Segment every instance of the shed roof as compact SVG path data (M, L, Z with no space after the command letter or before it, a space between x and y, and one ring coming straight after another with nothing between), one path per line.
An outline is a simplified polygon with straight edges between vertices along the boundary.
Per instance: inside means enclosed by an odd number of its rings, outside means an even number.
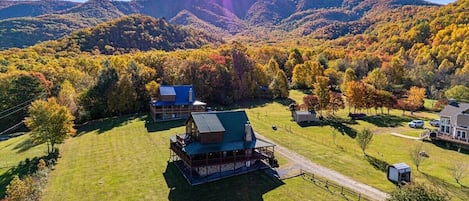
M192 114L192 117L200 133L222 132L226 131L225 130L223 126L219 120L216 114L204 113L195 113L197 114Z
M399 163L391 165L393 167L397 169L398 170L404 170L408 169L410 172L410 166L405 163Z
M168 95L175 96L175 101L158 101L152 102L153 107L154 106L159 106L180 105L207 105L204 103L196 100L195 91L192 85L177 85L173 86L163 85L164 86L160 86L160 95L165 96L163 95ZM189 96L193 96L190 102Z
M311 111L296 111L296 114L299 115L316 115L316 112L314 111L309 112Z
M256 139L254 132L252 131L252 142L245 142L245 125L249 120L245 112L246 111L215 111L213 112L193 112L191 115L200 131L201 127L205 130L219 130L221 126L223 129L224 127L223 142L219 143L203 144L197 141L187 144L184 148L187 154L191 155L203 153L226 151L239 150L250 148L264 147L269 146L275 146L271 143L263 140ZM216 124L220 123L220 125L215 126L212 128L204 124L214 123Z

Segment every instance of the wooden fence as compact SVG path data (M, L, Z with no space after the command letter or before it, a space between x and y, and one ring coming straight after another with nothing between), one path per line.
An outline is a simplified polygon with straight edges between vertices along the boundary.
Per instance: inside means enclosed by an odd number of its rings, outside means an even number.
M341 196L346 200L368 201L372 200L362 194L354 191L346 187L339 185L324 178L323 178L301 169L300 172L300 176L304 179L311 182L320 187L333 193Z

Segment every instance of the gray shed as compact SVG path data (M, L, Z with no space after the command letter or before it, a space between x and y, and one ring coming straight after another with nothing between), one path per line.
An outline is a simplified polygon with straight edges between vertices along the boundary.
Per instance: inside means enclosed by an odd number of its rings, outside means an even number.
M387 170L387 174L388 180L389 180L398 185L399 185L412 182L411 181L411 168L405 163L399 163L395 164L388 166Z
M314 111L294 111L293 115L293 119L298 123L305 122L310 122L315 121L317 120L316 116L316 112Z

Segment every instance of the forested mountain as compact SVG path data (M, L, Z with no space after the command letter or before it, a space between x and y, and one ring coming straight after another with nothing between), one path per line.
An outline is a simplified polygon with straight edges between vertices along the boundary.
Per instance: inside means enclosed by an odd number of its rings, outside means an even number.
M204 45L218 43L222 41L200 31L182 28L179 26L172 25L163 19L156 19L148 16L138 15L131 15L101 24L93 28L89 28L76 32L61 40L66 46L62 51L79 46L81 51L98 51L104 54L113 54L116 52L123 53L127 53L133 50L135 51L140 50L145 51L154 49L159 50L171 51L178 49L190 49L199 48Z
M78 3L65 1L60 1L46 0L44 1L4 1L0 2L0 19L4 19L18 17L33 17L45 14L53 13L59 11L68 9L78 5Z
M92 0L78 6L62 11L56 11L58 13L41 15L36 17L25 17L0 20L0 48L19 47L29 46L37 43L38 42L56 39L67 35L76 30L96 25L101 22L107 21L125 15L115 7L108 0ZM1 13L11 7L7 7L0 10ZM21 10L17 13L20 13L25 10Z
M137 0L128 2L103 0L92 0L72 8L76 4L60 1L36 1L7 4L0 8L0 19L9 18L0 22L0 47L20 47L32 45L39 41L57 39L80 28L93 26L98 23L126 15L138 13L158 18L164 18L172 23L189 26L195 29L207 30L228 37L236 34L255 36L261 28L285 33L285 36L305 36L311 34L324 38L335 38L348 34L356 34L361 33L377 22L376 15L407 5L426 8L436 6L421 0L283 0L143 0ZM269 38L270 32L262 33L264 37ZM28 41L17 39L25 37L31 37Z

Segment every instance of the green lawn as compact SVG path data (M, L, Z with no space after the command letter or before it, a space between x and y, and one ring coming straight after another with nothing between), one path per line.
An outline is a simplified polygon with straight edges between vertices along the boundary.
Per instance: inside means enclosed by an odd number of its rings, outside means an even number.
M43 145L37 146L33 146L30 140L28 135L23 135L9 140L0 142L0 198L3 198L6 187L12 179L14 175L23 175L31 169L38 164L26 163L26 161L38 161L38 158L34 157L41 157L46 155L46 147Z
M469 161L469 155L460 153L428 143L424 143L424 149L431 155L420 167L422 173L418 172L410 160L409 151L412 147L417 146L422 142L395 137L388 134L392 132L402 132L415 136L423 130L419 129L409 129L406 123L413 119L422 119L427 120L437 118L437 113L415 112L412 117L408 111L403 116L402 111L392 110L388 116L377 118L370 117L366 119L353 122L347 119L348 109L343 110L338 113L339 118L329 123L301 127L292 121L287 106L275 102L259 107L248 109L248 114L255 130L271 139L276 143L281 144L303 155L311 160L349 176L357 180L389 192L395 188L386 178L386 174L384 170L385 165L401 162L405 162L413 168L415 180L431 184L445 189L456 199L469 200L469 192L467 188L461 189L450 175L449 169L454 161ZM376 134L373 141L367 151L368 157L364 156L355 141L355 134L364 128L369 128ZM300 103L303 94L297 91L292 91L290 97ZM342 132L337 131L335 145L332 135L334 128L339 128ZM469 186L469 178L465 177L461 183ZM279 127L277 131L272 130L272 125ZM376 114L373 109L369 114Z
M79 136L68 140L60 148L62 156L52 173L43 200L340 200L341 198L298 177L281 181L274 179L263 172L256 172L194 187L189 186L172 164L168 164L169 155L168 136L183 132L182 122L176 122L146 126L145 119L130 119L129 118L101 120L82 128ZM427 121L437 117L437 113L416 112L412 117L408 111L403 116L402 111L392 110L389 115L385 115L378 118L370 117L363 120L351 121L347 119L348 109L339 111L337 119L323 124L300 126L291 120L287 106L277 102L256 105L246 109L251 122L256 131L314 161L357 180L388 192L395 188L387 179L383 170L386 164L405 162L413 167L413 177L416 181L427 183L448 190L455 200L469 200L469 192L467 188L461 189L450 175L449 169L454 161L469 161L469 155L451 150L429 143L423 143L424 150L431 156L421 165L419 173L409 158L410 147L418 146L421 142L390 136L389 132L412 132L406 134L413 135L414 129L409 129L406 123L413 119L423 119ZM45 146L38 146L27 149L17 148L27 144L27 135L0 143L0 178L6 178L8 169L14 167L25 158L44 155ZM355 134L364 128L369 128L376 134L373 141L367 151L368 157L365 157L355 142ZM291 98L300 102L304 94L298 91L291 91ZM469 185L469 176L461 180L464 185ZM280 165L288 163L285 159L280 158ZM272 130L272 125L277 125L278 131ZM334 143L333 130L337 130ZM373 109L368 115L377 113Z
M68 140L61 148L62 157L51 175L49 183L43 200L182 200L341 200L341 198L298 177L281 181L274 178L261 171L193 187L189 186L176 168L166 162L169 158L169 136L183 132L182 122L176 123L166 123L161 126L148 125L148 133L144 119L135 119L127 121L123 119L115 119L95 123L100 128L91 126L84 128L85 132L79 136ZM281 159L280 164L285 163L285 159Z

